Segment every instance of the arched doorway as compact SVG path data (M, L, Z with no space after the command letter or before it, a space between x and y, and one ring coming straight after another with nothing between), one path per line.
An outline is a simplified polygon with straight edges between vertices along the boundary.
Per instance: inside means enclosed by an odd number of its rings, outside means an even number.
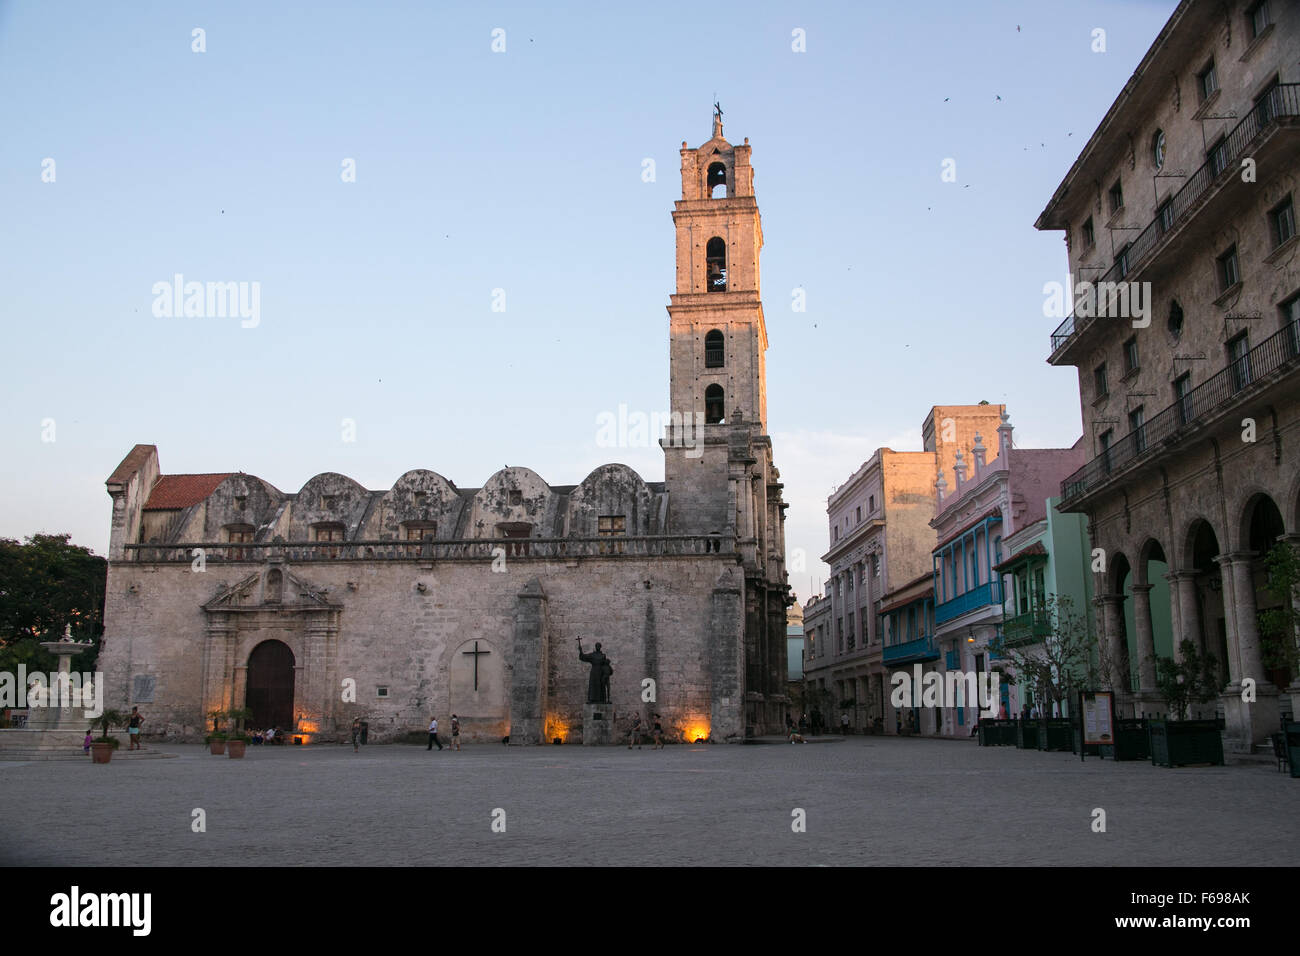
M1273 548L1289 546L1279 541L1285 533L1282 515L1275 502L1267 494L1256 494L1247 504L1243 517L1247 550L1254 555L1251 562L1255 605L1258 616L1261 645L1261 659L1267 680L1279 688L1287 687L1294 676L1292 669L1295 637L1294 630L1285 613L1290 603L1290 595L1285 594L1286 587L1270 587L1269 556Z
M279 640L267 640L257 645L249 655L245 706L252 711L251 726L260 729L273 727L288 731L294 728L293 715L295 675L295 658L290 648Z

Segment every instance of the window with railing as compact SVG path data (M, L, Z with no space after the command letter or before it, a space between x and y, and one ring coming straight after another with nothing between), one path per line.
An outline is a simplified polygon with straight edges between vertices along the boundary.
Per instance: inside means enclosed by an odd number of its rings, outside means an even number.
M712 330L705 335L705 368L720 368L725 366L725 349L723 333L719 330Z
M1221 136L1211 145L1207 152L1207 160L1211 177L1216 177L1227 167L1227 144L1225 136Z
M1240 273L1236 247L1235 244L1217 258L1219 287L1221 292L1225 292L1240 281Z
M1161 233L1167 232L1172 228L1174 220L1172 199L1162 202L1157 211L1157 220L1159 224L1159 229Z
M1217 77L1214 60L1212 59L1197 75L1197 85L1202 103L1208 99L1218 90Z
M1251 373L1248 340L1248 333L1243 332L1233 338L1226 343L1226 347L1231 375L1233 392L1239 391L1251 383Z
M226 541L233 544L242 543L253 543L255 536L255 528L249 524L232 524L225 527L225 535ZM237 548L227 548L227 559L235 561L251 560L252 556L251 549Z
M312 526L313 540L317 542L331 542L336 541L340 542L344 540L345 528L341 523L320 523ZM323 557L338 558L341 552L339 548L326 548L320 549Z
M1246 16L1250 30L1250 35L1252 39L1260 37L1272 23L1269 0L1260 0L1247 9Z
M1292 238L1296 235L1296 224L1292 198L1289 194L1284 201L1273 208L1268 214L1272 235L1274 248L1278 247Z
M1133 336L1124 342L1125 375L1135 373L1140 366L1137 337Z
M1191 373L1184 373L1174 381L1173 386L1175 405L1180 426L1189 420L1191 411L1188 396L1191 390Z
M1146 449L1146 437L1144 429L1144 407L1140 406L1132 410L1128 414L1130 432L1132 436L1136 451L1140 453Z

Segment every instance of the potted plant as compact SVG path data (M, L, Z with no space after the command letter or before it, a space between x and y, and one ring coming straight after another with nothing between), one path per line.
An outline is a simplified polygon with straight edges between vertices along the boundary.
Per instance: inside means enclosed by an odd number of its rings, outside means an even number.
M208 716L213 720L213 731L205 737L205 743L209 746L211 755L224 755L225 753L227 735L220 728L220 721L227 715L224 710L217 709L209 712Z
M240 708L227 711L225 716L232 721L232 731L226 735L225 743L228 756L235 759L243 758L249 738L247 734L243 733L239 728L239 721L251 719L252 711L247 708Z
M1149 720L1150 756L1153 765L1171 767L1202 763L1224 765L1222 738L1217 719L1186 720L1187 707L1193 703L1205 703L1214 699L1221 688L1213 656L1201 656L1192 640L1183 640L1179 646L1182 660L1156 657L1156 685L1170 708L1170 719Z
M109 736L109 728L124 726L127 718L120 712L116 710L106 710L93 722L101 728L101 735L92 741L92 759L94 763L106 763L110 762L113 751L119 747L120 742L115 738Z

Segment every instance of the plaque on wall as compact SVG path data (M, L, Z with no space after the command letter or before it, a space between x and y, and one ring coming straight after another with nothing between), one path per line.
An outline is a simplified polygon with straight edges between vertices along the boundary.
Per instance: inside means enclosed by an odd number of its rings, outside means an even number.
M155 675L135 675L133 681L133 701L140 703L150 703L154 701L156 682Z

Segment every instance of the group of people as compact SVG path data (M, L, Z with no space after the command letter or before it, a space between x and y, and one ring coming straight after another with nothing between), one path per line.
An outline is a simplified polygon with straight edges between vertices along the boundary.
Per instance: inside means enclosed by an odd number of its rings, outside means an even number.
M255 730L251 731L251 740L254 745L271 744L284 744L284 733L277 728L273 727L263 730Z
M632 749L634 742L637 749L642 749L643 722L639 712L633 714L627 737L628 743L628 749ZM653 725L650 734L653 744L652 749L664 749L664 735L660 714L653 713Z
M457 715L452 713L450 725L451 730L450 749L457 751L461 750L460 743L461 722ZM436 715L431 718L428 731L428 743L427 750L432 750L436 744L439 751L444 749L443 744L438 737L438 721Z

